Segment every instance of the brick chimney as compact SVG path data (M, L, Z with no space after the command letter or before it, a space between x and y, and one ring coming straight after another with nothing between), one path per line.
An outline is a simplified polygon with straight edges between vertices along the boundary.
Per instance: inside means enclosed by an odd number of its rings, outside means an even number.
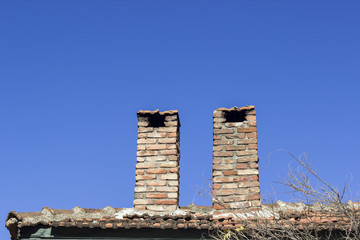
M241 212L245 210L258 210L261 206L259 181L258 160L256 118L254 106L248 106L239 108L234 107L229 109L223 108L216 109L213 114L213 207L216 211L215 214L230 212Z
M161 112L157 111L141 111L137 112L138 120L137 161L136 168L136 180L135 189L134 208L137 210L145 210L157 212L169 211L173 211L178 208L179 196L179 179L180 137L179 132L180 124L178 115L178 111L167 111Z

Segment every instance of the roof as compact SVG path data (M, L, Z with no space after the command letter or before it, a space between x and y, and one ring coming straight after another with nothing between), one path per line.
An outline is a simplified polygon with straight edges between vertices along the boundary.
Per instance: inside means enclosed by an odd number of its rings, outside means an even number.
M123 228L127 229L134 228L187 229L204 229L209 230L225 228L234 229L249 224L260 217L272 221L281 221L301 226L302 224L313 223L321 224L322 228L336 228L347 223L346 218L334 213L332 206L320 204L306 205L302 203L286 203L278 201L274 204L269 204L263 205L261 211L235 214L229 213L214 215L211 206L202 206L190 205L185 207L181 207L177 210L173 212L157 213L153 213L137 211L132 208L117 208L107 207L103 209L95 209L76 207L71 210L44 208L39 212L24 212L20 213L13 211L9 213L6 222L6 226L9 230L13 239L17 239L18 229L25 227L36 226L40 225L44 226L61 227L86 228L116 229ZM355 209L360 214L360 203L349 201L344 206Z

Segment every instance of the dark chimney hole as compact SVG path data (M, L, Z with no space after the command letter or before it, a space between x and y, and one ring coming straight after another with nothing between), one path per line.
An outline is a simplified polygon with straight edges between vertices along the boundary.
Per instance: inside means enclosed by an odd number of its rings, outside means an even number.
M224 115L226 122L242 122L246 120L247 111L245 110L241 110L243 111L233 111L225 112Z
M164 115L156 114L152 114L154 115L149 115L148 119L149 125L149 127L165 127L165 117Z

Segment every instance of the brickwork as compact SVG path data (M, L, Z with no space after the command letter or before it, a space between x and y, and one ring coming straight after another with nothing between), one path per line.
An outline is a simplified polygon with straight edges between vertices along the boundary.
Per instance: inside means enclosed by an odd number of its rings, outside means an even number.
M258 165L257 138L256 118L254 106L238 108L235 107L230 109L222 108L215 110L213 114L213 207L217 213L222 213L231 211L236 212L240 212L244 210L259 209L261 206Z
M163 112L155 111L138 111L138 130L137 153L136 176L134 208L138 210L145 210L157 212L168 211L173 211L178 208L179 196L179 176L180 138L179 131L180 123L177 111L167 111Z

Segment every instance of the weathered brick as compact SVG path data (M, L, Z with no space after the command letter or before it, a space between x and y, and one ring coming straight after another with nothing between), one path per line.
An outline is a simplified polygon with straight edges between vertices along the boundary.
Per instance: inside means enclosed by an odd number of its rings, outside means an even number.
M234 129L214 129L213 132L215 134L230 134L234 133Z
M223 124L221 123L214 123L213 126L214 129L218 129L222 128Z
M137 147L137 151L146 150L146 146L144 145L138 145Z
M249 166L246 164L236 164L236 169L247 169Z
M249 123L248 121L248 126L251 127L256 127L257 126L257 122L255 121L250 121Z
M156 130L159 132L176 133L177 131L177 127L160 127Z
M158 151L137 151L137 156L154 156L158 155Z
M246 157L241 157L236 159L236 161L240 163L249 162L256 162L258 161L258 157L257 156L255 157L249 157L245 156ZM241 155L243 156L245 155Z
M156 203L158 205L173 205L177 204L177 200L175 199L160 199L162 200L157 200Z
M147 133L155 131L154 130L154 128L152 127L138 127L138 132L141 133Z
M217 196L232 195L234 192L234 190L218 190L217 192L216 190L214 194Z
M171 155L167 156L169 161L178 161L179 157L178 158L178 154L176 155Z
M247 128L239 128L237 129L238 133L249 133L256 132L256 130L257 132L256 127L249 127Z
M177 150L164 150L159 152L161 153L159 154L164 155L176 155L177 154Z
M213 117L216 118L222 118L223 116L223 112L221 111L216 111L216 109L213 113Z
M244 170L239 170L238 175L254 175L259 173L258 170L259 169L242 169Z
M256 144L249 144L248 146L249 150L251 150L258 149L258 145Z
M230 157L234 156L234 152L213 152L213 156L216 157Z
M225 150L228 151L232 151L237 150L235 151L245 150L246 148L246 146L242 145L238 145L236 146L225 146Z
M146 170L136 170L135 173L136 171L136 175L144 175L145 171Z
M177 149L177 148L176 144L168 144L166 149L170 150Z
M178 174L163 174L165 175L161 175L160 178L160 179L165 180L174 180L178 179Z
M174 121L178 120L178 116L176 115L169 115L165 117L165 121Z
M134 204L145 205L151 204L155 204L155 200L151 199L135 199L134 202Z
M156 176L154 175L137 175L135 178L135 180L151 180L156 178Z
M167 148L167 145L165 144L156 144L152 145L146 145L146 149L149 150L162 150Z
M234 189L238 188L238 184L232 183L230 184L223 184L222 187L224 189Z
M148 162L160 161L164 161L166 160L166 156L148 156L150 157L145 157L145 161ZM138 156L138 160L139 162L139 158Z
M178 134L177 132L169 132L171 133L167 133L168 138L176 138Z
M178 188L176 187L156 187L156 191L161 192L177 192L178 190Z
M166 198L166 193L146 193L146 197L149 198Z
M217 151L221 151L223 148L223 146L213 146L213 150L214 152Z
M176 143L176 139L174 138L165 138L163 139L158 139L159 144L160 143L164 143L167 144Z
M249 167L252 168L258 168L258 163L249 163Z
M158 164L161 166L159 167L168 168L177 167L178 165L178 163L174 162L165 162Z
M245 117L247 121L256 121L256 116L254 115L248 115Z
M138 139L137 142L137 144L155 144L157 141L157 139Z
M148 186L165 186L167 185L167 181L163 181L164 180L160 181L147 181L146 184Z
M167 170L163 168L157 168L155 169L150 169L146 170L146 173L149 174L163 174L167 173Z
M235 168L231 165L213 165L213 170L231 170Z
M223 171L223 175L227 176L230 175L237 175L237 171L233 170L228 170L230 171Z
M247 151L240 151L236 152L237 157L238 156L253 155L257 155L257 151L255 150L249 150Z
M248 139L256 139L257 137L257 133L253 132L254 133L248 133L247 135Z
M179 181L178 180L174 180L172 181L168 180L168 185L172 187L176 187L179 186Z
M138 123L138 127L147 127L149 124L149 122L147 121L139 121Z
M239 145L248 144L255 144L257 143L257 139L240 139L242 140L237 140L237 144Z
M226 122L226 119L224 118L213 118L213 122L215 123L219 123Z
M148 133L147 132L146 137L151 138L165 138L166 137L166 133Z
M165 124L165 126L169 127L178 126L178 122L176 121L167 121L163 123Z
M178 173L179 171L179 169L177 168L170 168L167 170L171 173Z
M225 138L230 139L244 139L246 137L246 133L241 133L237 134L227 134L222 136L225 136Z
M137 163L136 166L137 169L148 168L154 168L158 165L155 163Z
M232 177L214 177L213 180L213 182L218 183L226 183L233 182L234 180L234 178Z

